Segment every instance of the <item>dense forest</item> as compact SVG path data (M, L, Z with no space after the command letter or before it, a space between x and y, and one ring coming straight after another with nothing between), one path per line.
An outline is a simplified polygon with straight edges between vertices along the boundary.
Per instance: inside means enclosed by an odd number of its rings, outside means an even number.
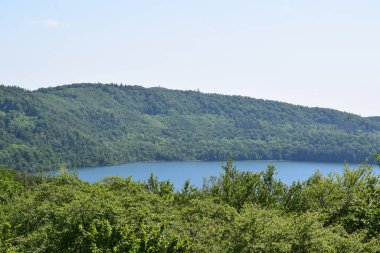
M372 166L363 164L357 171L346 167L342 175L330 175L326 177L317 172L306 181L285 185L275 177L276 171L274 167L269 166L267 170L259 173L238 171L232 161L223 164L224 174L207 180L201 189L192 187L189 181L185 181L181 191L173 191L173 185L168 181L159 181L153 175L144 182L134 182L130 178L108 177L97 183L91 184L79 180L76 175L62 170L61 175L53 178L45 176L35 176L14 170L0 169L0 252L83 252L209 252L241 252L338 252L343 253L380 252L380 178L374 175Z
M137 86L93 84L74 84L52 88L45 88L34 91L30 91L15 87L0 86L0 165L25 170L55 169L63 165L71 167L106 165L135 161L164 160L226 160L265 159L350 162L361 162L372 158L380 146L380 122L378 117L365 118L352 114L329 109L303 107L284 103L239 96L229 96L214 94L205 94L195 91L181 91L162 88L145 88Z

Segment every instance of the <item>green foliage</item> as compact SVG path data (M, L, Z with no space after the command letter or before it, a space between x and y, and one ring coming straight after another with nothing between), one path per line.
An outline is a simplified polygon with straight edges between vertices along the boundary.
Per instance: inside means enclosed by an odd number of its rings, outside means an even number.
M168 198L172 197L174 189L173 183L172 185L169 180L165 181L159 181L158 178L153 175L153 173L152 173L147 181L146 186L147 190L152 193L157 194L162 197L166 197Z
M253 159L269 159L360 162L367 159L372 162L372 154L377 152L380 145L380 122L375 118L364 118L351 114L326 109L301 107L283 103L236 96L227 96L189 91L179 91L160 88L144 88L135 86L92 84L75 84L65 86L29 91L14 87L0 86L0 165L33 171L44 169L56 169L64 165L68 167L76 167L106 165L136 161L159 160L224 160L231 158L236 160Z
M77 175L62 170L59 176L53 178L27 175L13 170L0 169L0 252L265 252L380 252L380 178L373 173L373 168L365 163L357 171L346 167L341 175L332 174L325 177L317 172L305 182L295 182L288 187L275 178L276 171L273 166L260 173L239 171L230 160L223 164L224 173L217 177L209 180L202 189L193 188L188 180L181 191L174 191L170 181L160 181L152 175L146 182L134 182L130 178L108 177L95 184L89 184L78 179Z
M274 178L275 170L274 166L268 166L267 170L261 173L241 172L238 171L231 160L227 160L226 164L222 165L224 172L217 180L210 180L208 185L206 187L207 191L210 191L214 196L219 198L225 202L239 210L247 203L260 203L265 206L269 207L277 204L281 197L285 188L282 183Z

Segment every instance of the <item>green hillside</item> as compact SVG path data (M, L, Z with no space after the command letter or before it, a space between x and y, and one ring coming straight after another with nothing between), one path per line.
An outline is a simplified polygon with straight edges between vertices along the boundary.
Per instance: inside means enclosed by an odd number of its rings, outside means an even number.
M369 117L367 118L375 122L379 122L380 124L380 117L376 116L372 117Z
M69 167L107 165L126 162L148 160L224 160L228 158L237 160L246 159L277 159L314 161L361 162L372 157L380 147L380 122L370 118L364 118L351 114L328 109L302 107L284 103L237 96L227 96L215 94L205 94L194 91L180 91L161 88L145 88L137 86L128 86L93 84L75 84L31 91L13 87L0 86L0 165L21 169L35 170L56 168L64 164Z

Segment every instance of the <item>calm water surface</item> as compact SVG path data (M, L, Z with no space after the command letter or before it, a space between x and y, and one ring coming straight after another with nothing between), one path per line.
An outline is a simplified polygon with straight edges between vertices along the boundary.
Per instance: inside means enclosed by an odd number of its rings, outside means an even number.
M85 181L92 183L98 181L107 176L117 176L125 178L131 176L133 180L140 181L146 180L152 173L161 180L165 180L169 179L177 189L180 189L186 179L190 179L191 184L201 188L203 182L203 178L208 178L211 176L216 176L223 172L221 165L222 162L202 162L182 161L180 162L145 162L131 163L107 167L83 168L77 169L79 178ZM317 169L324 175L331 173L342 173L344 163L329 163L307 162L279 161L234 161L239 171L253 171L257 172L265 170L268 165L274 165L278 172L276 177L286 184L290 184L294 181L299 180L304 180L311 176ZM352 168L358 168L360 164L348 164ZM375 171L378 173L379 169L375 167Z

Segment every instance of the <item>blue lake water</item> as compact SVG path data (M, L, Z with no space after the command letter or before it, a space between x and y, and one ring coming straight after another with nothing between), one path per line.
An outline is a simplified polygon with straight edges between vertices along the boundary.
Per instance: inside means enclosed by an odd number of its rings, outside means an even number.
M198 187L202 187L203 183L203 178L208 178L212 176L216 176L223 172L221 165L222 162L211 162L182 161L178 162L144 162L130 163L114 166L105 167L85 168L77 169L79 178L85 181L92 183L98 181L107 176L118 176L124 178L131 176L133 180L140 181L146 180L152 173L161 180L165 180L169 179L177 189L181 188L186 179L190 179L191 184ZM290 184L294 181L300 180L302 181L308 178L318 169L324 175L331 173L342 173L344 165L343 163L330 163L308 162L280 161L235 161L236 168L241 171L253 171L257 172L265 170L268 165L273 165L277 168L277 173L276 177L286 184ZM352 168L358 168L360 164L347 164ZM377 173L379 169L375 167Z

